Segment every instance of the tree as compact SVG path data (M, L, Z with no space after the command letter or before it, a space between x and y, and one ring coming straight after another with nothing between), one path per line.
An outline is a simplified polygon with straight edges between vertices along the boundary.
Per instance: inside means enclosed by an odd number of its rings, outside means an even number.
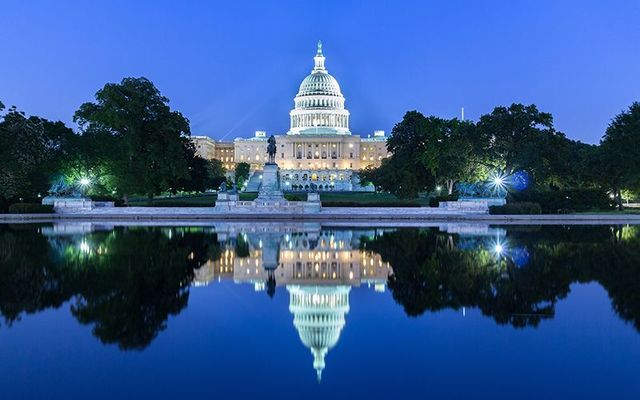
M221 160L215 159L211 159L209 162L210 164L212 180L211 187L215 189L219 188L222 183L226 181L226 170Z
M108 134L114 139L109 148L101 149L108 157L115 189L126 199L129 194L138 193L152 196L167 190L175 190L180 181L189 178L189 162L195 156L189 139L190 133L189 122L181 113L171 110L168 104L169 100L160 94L159 90L147 78L124 78L120 84L109 83L96 93L96 103L83 103L73 116L84 134L90 132L95 135Z
M238 188L242 187L245 181L249 180L250 170L250 166L248 163L242 162L238 164L237 165L235 169L235 183Z
M416 111L411 111L406 113L401 122L395 125L390 136L387 141L387 149L392 153L391 157L384 160L379 168L361 171L361 180L365 182L371 182L377 187L390 192L401 198L415 198L419 193L435 186L435 178L432 172L436 167L437 150L434 145L440 136L440 132L445 121L435 117L427 117Z
M616 116L609 125L601 141L597 165L600 181L612 189L619 209L623 210L622 191L626 189L633 190L640 188L640 102L634 102L629 108Z
M432 171L436 176L438 180L444 183L447 189L447 194L453 194L454 184L460 181L474 182L486 179L488 175L488 169L482 159L482 155L478 153L476 143L475 126L472 122L454 119L445 121L440 132L440 137L435 144L437 151L433 163L436 167Z
M487 155L493 168L510 172L517 170L525 170L539 183L545 183L551 174L548 168L558 162L557 144L566 140L563 134L556 131L553 127L553 119L551 114L539 111L535 105L512 104L508 107L497 107L489 114L481 116L477 126L482 145L480 150Z
M203 192L208 189L218 188L222 182L226 180L224 167L220 161L215 159L211 160L207 160L199 156L195 156L189 160L189 178L182 180L179 186L183 190L189 192Z
M37 194L45 193L49 187L51 178L68 151L68 144L72 139L74 133L61 122L54 122L34 116L28 117L13 106L0 120L0 196L6 200L20 197L34 200Z

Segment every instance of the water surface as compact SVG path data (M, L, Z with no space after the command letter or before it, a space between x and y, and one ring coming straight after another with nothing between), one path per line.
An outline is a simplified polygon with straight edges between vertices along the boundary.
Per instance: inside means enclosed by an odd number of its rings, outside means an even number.
M219 398L565 398L639 398L640 383L640 226L498 226L455 224L419 228L397 227L364 228L315 224L225 223L196 226L118 226L89 223L44 225L0 225L0 399Z

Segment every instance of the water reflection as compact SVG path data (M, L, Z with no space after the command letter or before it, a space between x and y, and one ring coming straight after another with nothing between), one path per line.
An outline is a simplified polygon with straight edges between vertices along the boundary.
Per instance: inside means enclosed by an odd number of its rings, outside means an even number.
M116 344L123 350L145 349L166 328L169 316L177 315L187 307L191 288L223 281L249 285L271 297L287 292L294 326L313 358L313 366L320 380L327 354L338 342L350 309L349 298L352 288L362 286L381 293L388 290L407 315L413 317L445 309L463 310L474 307L497 323L519 328L538 326L544 320L554 317L556 303L569 295L572 283L598 282L607 290L616 313L640 331L640 229L634 226L568 227L498 227L453 224L427 228L392 228L376 229L328 227L317 224L221 224L194 227L122 226L74 223L44 226L22 225L0 225L0 310L5 326L11 326L24 315L69 303L72 315L81 323L91 326L95 336L103 343Z

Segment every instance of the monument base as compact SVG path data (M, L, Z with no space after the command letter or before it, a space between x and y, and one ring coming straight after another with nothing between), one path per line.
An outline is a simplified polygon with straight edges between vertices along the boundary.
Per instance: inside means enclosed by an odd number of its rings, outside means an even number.
M456 201L445 201L439 203L439 208L451 211L457 211L475 213L489 213L489 207L495 205L502 205L506 204L506 200L503 198L461 198Z
M279 168L277 164L273 163L268 163L263 166L262 180L257 199L256 200L261 202L270 201L280 202L285 201L283 193L280 187L280 183Z
M266 163L262 173L262 182L256 199L252 201L240 201L237 195L228 194L224 192L218 194L218 198L215 205L215 210L222 212L248 212L281 213L315 213L321 211L321 204L319 194L315 193L308 193L308 201L289 201L285 198L280 186L279 166L274 163Z

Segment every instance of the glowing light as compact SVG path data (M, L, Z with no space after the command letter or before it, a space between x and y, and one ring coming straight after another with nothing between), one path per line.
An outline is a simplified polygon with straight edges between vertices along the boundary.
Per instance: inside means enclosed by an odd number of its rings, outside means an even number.
M88 186L91 182L90 179L85 177L86 178L81 178L79 181L80 185L84 186Z
M79 246L80 250L84 253L89 253L91 250L89 245L86 241L82 241Z
M503 251L504 250L502 245L498 243L498 244L495 245L494 250L496 254L501 254Z
M442 187L440 186L436 186L436 191L438 191L438 192L442 190Z

